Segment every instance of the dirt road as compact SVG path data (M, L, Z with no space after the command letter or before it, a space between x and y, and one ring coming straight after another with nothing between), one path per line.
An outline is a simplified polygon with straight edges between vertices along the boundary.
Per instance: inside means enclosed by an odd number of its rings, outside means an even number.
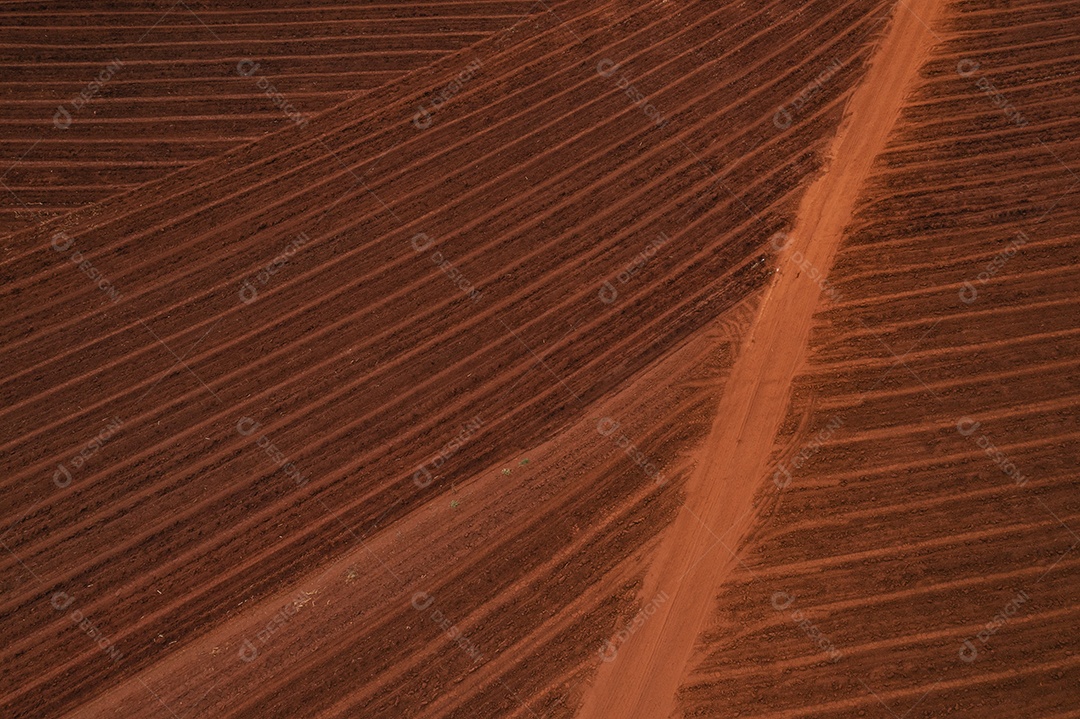
M676 695L717 588L737 560L730 552L750 522L753 495L767 476L770 451L787 407L791 383L802 363L815 308L822 299L822 290L811 277L810 266L825 276L849 221L859 189L886 140L908 91L935 38L931 29L941 0L915 0L898 5L865 79L853 95L844 124L833 143L828 166L803 197L795 225L780 253L780 271L773 279L720 404L711 434L700 452L685 507L667 533L652 566L640 599L643 605L663 591L670 598L658 604L656 613L621 647L614 660L603 665L579 715L586 718L615 716L654 719L670 716L676 708Z

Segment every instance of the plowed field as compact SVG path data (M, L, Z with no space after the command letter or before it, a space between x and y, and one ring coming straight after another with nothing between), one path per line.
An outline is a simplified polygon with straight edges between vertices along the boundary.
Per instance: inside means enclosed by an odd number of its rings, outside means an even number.
M0 361L0 627L0 716L251 717L1073 716L1076 709L1076 403L1078 119L1072 75L1080 17L1070 4L866 0L534 3L496 2L242 6L117 2L89 16L74 5L10 3L0 35L5 214ZM80 103L73 102L115 57L123 63ZM70 111L67 129L52 117L59 101Z

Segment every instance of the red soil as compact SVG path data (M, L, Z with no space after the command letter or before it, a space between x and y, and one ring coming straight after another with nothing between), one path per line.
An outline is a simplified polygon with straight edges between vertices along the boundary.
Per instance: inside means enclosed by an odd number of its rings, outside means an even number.
M672 595L612 663L601 669L594 695L585 703L581 717L663 717L674 712L676 693L718 586L735 566L737 558L729 545L738 544L752 520L753 497L768 469L772 443L784 419L793 380L801 365L821 287L789 262L797 255L826 276L872 161L883 148L912 80L933 39L925 22L933 22L940 0L922 0L893 15L891 26L872 59L869 72L849 103L847 117L832 145L829 165L802 198L793 228L781 243L780 268L767 290L719 406L713 426L688 483L688 498L674 524L668 529L645 583L644 598L663 592Z
M943 715L1068 717L1076 683L1073 549L1076 386L1070 350L1075 339L1075 113L1060 71L1077 18L1068 5L859 1L587 3L451 3L399 6L321 6L298 12L175 5L158 44L140 44L128 96L100 96L101 120L72 125L109 136L68 140L45 173L99 148L102 160L69 166L93 179L142 167L133 146L183 148L181 161L83 198L76 179L61 179L54 206L101 200L6 237L3 255L0 556L2 716L284 716L446 717ZM94 16L27 3L3 41L49 58L0 91L42 108L49 74L96 64L152 13L121 8ZM264 45L279 77L326 101L301 127L272 107L248 112L228 99L235 80L208 82L192 70ZM1031 123L1020 127L956 63L971 56ZM1002 248L987 238L1023 230L1031 239L984 283L977 276ZM978 444L986 433L1031 480L1017 488ZM0 143L15 161L35 121L12 115ZM984 641L977 635L1021 590L1030 598ZM205 17L231 48L223 54L199 37ZM173 86L190 118L168 124ZM966 638L977 642L977 662L956 657ZM959 301L965 280L979 284L977 302ZM392 44L357 50L352 33ZM67 39L60 51L37 38L54 31ZM960 418L981 422L979 433L957 433ZM794 239L783 252L770 240L781 230ZM791 469L778 492L775 461Z
M510 25L529 11L529 2L511 0L431 3L398 8L391 4L301 4L291 0L267 2L121 2L95 3L94 13L86 13L84 2L63 1L46 3L7 3L0 35L0 99L6 109L0 121L0 154L4 159L0 203L0 235L133 188L256 139L292 122L267 93L275 90L300 116L309 117L412 72ZM105 72L105 80L78 109L73 101ZM246 59L259 66L251 75L238 73L238 64ZM53 119L62 105L69 113L67 127L56 124Z
M947 8L933 27L938 41L862 194L830 275L843 299L819 307L806 365L795 382L790 412L757 501L766 510L740 552L743 562L719 591L710 629L701 639L696 667L679 694L684 715L983 717L1075 717L1077 678L1076 555L1080 510L1076 503L1077 425L1076 339L1077 317L1077 162L1080 156L1074 105L1056 71L1080 18L1064 5L968 3ZM1019 126L979 84L985 76L1029 120ZM792 475L782 492L767 479L784 462ZM1006 456L1001 465L985 449L989 442ZM1002 471L1017 466L1024 482ZM1029 239L1012 252L1019 231Z

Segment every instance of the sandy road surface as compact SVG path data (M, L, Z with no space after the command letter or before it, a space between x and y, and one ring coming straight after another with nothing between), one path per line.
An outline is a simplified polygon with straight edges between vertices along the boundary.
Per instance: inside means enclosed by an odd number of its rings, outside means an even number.
M727 548L734 547L751 520L752 497L765 476L773 441L786 411L792 381L802 363L813 314L822 290L790 260L800 252L810 264L826 274L849 221L858 192L876 156L882 150L905 97L935 38L931 30L941 0L910 0L899 5L865 79L853 95L845 121L833 144L828 168L808 190L780 259L780 271L774 278L720 404L711 434L701 450L685 507L664 537L640 598L644 605L661 591L670 597L619 651L614 661L603 665L582 709L581 717L638 717L645 719L670 716L676 708L676 695L716 589L736 561Z

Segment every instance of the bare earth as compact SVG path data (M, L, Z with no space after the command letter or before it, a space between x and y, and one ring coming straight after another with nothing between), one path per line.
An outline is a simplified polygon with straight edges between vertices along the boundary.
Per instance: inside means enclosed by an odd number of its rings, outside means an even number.
M0 657L0 716L22 719L475 718L1075 719L1080 673L1080 502L1075 473L1080 463L1080 119L1074 85L1080 10L1065 0L454 0L378 3L110 0L101 6L11 1L0 34L0 234ZM70 127L53 120L59 104L70 109Z
M671 597L620 652L614 661L601 667L594 690L582 709L581 717L665 717L675 711L676 692L686 674L691 654L718 588L736 561L731 547L738 544L751 521L752 500L767 469L774 440L787 411L792 381L802 365L820 287L782 257L780 269L768 288L748 340L733 369L711 431L687 485L688 499L674 524L668 530L650 568L642 596L645 602L663 591ZM844 124L834 142L829 164L805 195L784 250L790 256L800 253L825 276L851 217L855 201L872 164L885 143L914 77L934 40L927 24L932 24L942 0L920 0L894 12L891 28L874 56L869 72L852 97Z

